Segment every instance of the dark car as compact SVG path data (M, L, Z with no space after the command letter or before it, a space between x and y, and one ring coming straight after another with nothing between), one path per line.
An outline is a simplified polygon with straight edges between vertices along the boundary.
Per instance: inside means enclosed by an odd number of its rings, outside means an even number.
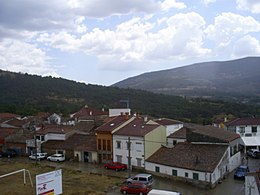
M259 159L260 157L260 151L256 149L249 149L247 152L247 156L250 156L248 157Z
M107 169L111 169L116 171L125 170L127 169L127 165L117 162L113 162L106 164L103 166Z
M17 153L14 149L7 149L7 150L0 152L0 157L8 157L9 158L14 157L18 154Z
M248 166L244 165L239 166L235 171L234 176L235 179L245 179L245 177L249 171L249 170Z
M150 188L146 185L142 183L131 183L133 184L129 184L125 186L122 186L120 190L122 192L120 193L127 194L135 194L144 195L148 194L148 193L150 190Z

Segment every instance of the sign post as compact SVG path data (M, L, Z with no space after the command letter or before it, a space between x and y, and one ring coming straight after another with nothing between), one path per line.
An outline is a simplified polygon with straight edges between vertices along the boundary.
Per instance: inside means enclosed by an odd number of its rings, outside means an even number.
M36 176L36 195L57 195L62 194L62 173L61 169L59 170L57 170L50 172L42 174Z

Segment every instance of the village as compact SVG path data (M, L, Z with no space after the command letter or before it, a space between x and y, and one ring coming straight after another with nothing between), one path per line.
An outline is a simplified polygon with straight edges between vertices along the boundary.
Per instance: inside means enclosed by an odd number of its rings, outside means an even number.
M77 112L72 114L67 118L55 113L39 113L35 116L22 117L11 113L0 113L0 151L13 150L17 156L21 156L28 157L37 151L37 153L47 153L48 155L59 154L64 156L66 161L80 162L88 164L104 164L114 162L118 162L127 165L127 170L130 177L131 171L136 170L158 176L188 183L207 189L216 188L228 174L235 170L241 165L247 165L248 161L247 152L251 149L260 150L260 118L238 118L230 120L227 117L216 121L211 125L206 126L190 123L184 123L177 120L165 118L154 118L136 113L131 113L131 108L119 108L107 110L91 108L86 105ZM254 166L245 177L245 195L250 190L251 194L259 194L259 179L260 163L259 166ZM255 185L247 188L247 181Z

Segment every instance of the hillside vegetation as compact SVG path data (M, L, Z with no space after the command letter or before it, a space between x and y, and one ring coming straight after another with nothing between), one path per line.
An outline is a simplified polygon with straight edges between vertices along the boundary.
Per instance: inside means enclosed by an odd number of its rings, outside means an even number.
M248 102L253 104L258 103L260 106L260 89L259 85L260 81L260 57L250 57L229 61L220 61L199 63L187 66L166 70L151 72L147 73L123 80L113 85L122 88L130 88L147 90L156 93L160 93L177 96L200 97L233 101Z
M9 112L24 115L33 115L40 111L61 113L65 116L76 111L86 104L91 107L98 108L111 108L126 107L119 100L129 100L132 111L157 117L167 117L187 121L205 123L209 123L214 116L223 113L238 116L247 116L258 115L260 112L260 107L234 103L228 103L221 101L213 101L202 99L185 99L185 98L153 93L145 91L132 89L122 89L115 87L109 87L80 83L60 78L44 77L33 75L15 73L3 71L0 71L0 112Z

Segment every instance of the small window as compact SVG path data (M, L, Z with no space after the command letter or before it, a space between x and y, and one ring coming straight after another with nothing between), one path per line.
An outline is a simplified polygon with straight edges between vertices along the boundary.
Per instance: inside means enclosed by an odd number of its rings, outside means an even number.
M240 126L239 129L239 133L245 133L245 127Z
M177 176L177 170L173 169L172 171L172 175L175 176Z
M117 141L116 143L117 149L121 149L121 141Z
M185 177L189 177L188 172L185 172Z
M193 178L194 180L198 180L199 178L199 174L197 173L193 173Z
M155 172L159 172L158 173L160 172L160 167L156 166L155 167Z
M252 133L257 133L257 127L256 126L252 126Z
M101 150L101 139L98 139L98 150Z

